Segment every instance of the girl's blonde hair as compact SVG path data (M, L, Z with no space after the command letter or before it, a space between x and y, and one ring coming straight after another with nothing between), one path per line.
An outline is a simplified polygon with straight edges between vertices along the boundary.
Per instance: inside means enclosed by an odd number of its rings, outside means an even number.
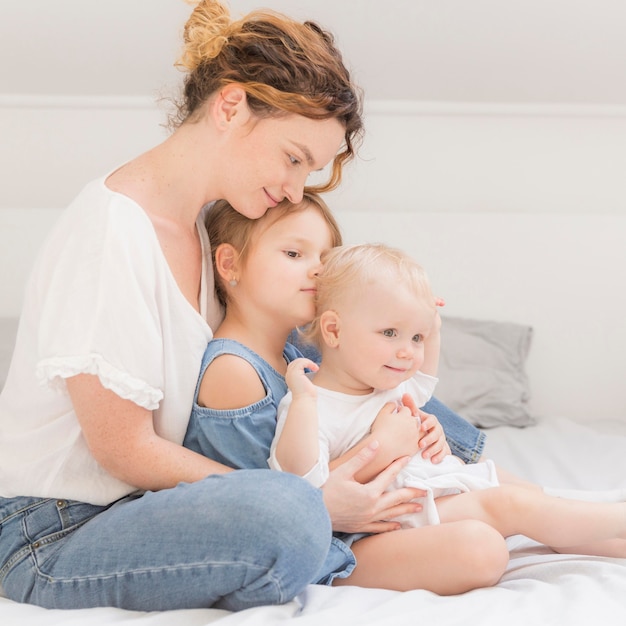
M320 329L320 317L325 311L338 309L343 301L357 299L359 293L367 290L372 284L383 281L392 285L401 285L409 289L419 298L431 304L434 312L436 306L428 278L423 268L408 255L402 251L382 244L374 243L338 247L329 251L323 258L323 268L318 276L316 303L316 316L309 326L301 332L303 340L320 348L323 344Z
M311 21L300 22L271 11L255 11L238 20L232 20L226 7L216 0L201 0L194 9L184 28L184 51L177 65L187 72L182 100L178 107L177 124L195 120L201 107L211 95L230 83L238 83L246 92L249 106L256 115L265 117L287 114L297 114L314 119L337 118L345 128L343 150L335 156L329 181L310 190L321 192L335 188L340 183L343 164L355 155L355 146L363 132L361 96L354 84L330 33Z
M210 242L216 288L216 292L221 303L227 306L227 295L216 267L215 258L215 252L220 244L229 243L237 250L240 262L244 263L249 253L250 246L254 239L270 226L288 215L313 208L319 212L327 223L331 234L331 246L339 246L343 243L339 226L326 203L317 194L306 192L300 202L295 204L285 200L267 211L261 218L255 219L248 218L239 213L226 200L219 200L208 211L205 222Z

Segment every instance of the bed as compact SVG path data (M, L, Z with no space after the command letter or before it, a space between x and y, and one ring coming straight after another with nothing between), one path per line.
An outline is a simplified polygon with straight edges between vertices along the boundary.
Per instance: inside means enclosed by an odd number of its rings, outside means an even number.
M414 215L402 214L384 216L343 213L339 217L349 240L381 240L409 250L427 267L438 293L446 297L440 397L485 429L488 435L486 455L517 475L559 490L595 490L598 499L626 492L626 396L623 385L626 305L623 291L614 287L626 285L626 268L622 258L626 243L626 218L619 216L587 216L477 215L455 216L421 215L417 229ZM213 609L144 613L108 608L73 611L52 611L21 605L0 596L0 624L4 625L167 626L295 624L410 624L551 625L586 626L592 622L608 626L626 625L626 559L569 555L560 555L519 535L507 539L512 560L497 586L447 598L423 591L400 592L311 586L289 604L232 613ZM0 320L0 374L5 372L15 330L14 315ZM556 231L560 238L558 259L550 252ZM578 285L585 284L585 298L579 298ZM600 307L595 292L603 294ZM574 275L570 281L562 266Z

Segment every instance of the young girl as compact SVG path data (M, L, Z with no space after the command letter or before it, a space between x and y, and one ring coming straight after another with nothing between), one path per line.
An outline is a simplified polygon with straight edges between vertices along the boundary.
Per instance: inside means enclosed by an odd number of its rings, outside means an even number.
M341 240L338 229L324 203L315 195L308 195L297 205L284 203L270 210L259 220L247 220L226 203L218 202L207 215L207 229L211 240L219 295L226 307L226 314L204 356L193 410L184 445L232 467L266 467L275 430L277 405L287 389L284 378L289 362L301 354L285 343L290 331L309 322L315 314L316 278L322 267L322 257ZM375 576L381 567L389 578L382 586L392 586L391 578L403 578L409 588L425 588L441 593L456 593L495 582L501 575L508 559L508 553L501 536L488 526L469 521L380 534L377 554L360 554L357 570ZM327 583L350 574L356 563L350 545L365 535L335 535L325 563L312 581ZM416 442L426 440L425 454L437 457L443 446L442 430L433 417L423 413L420 432L414 428ZM382 422L392 423L387 417L400 415L415 422L411 409L382 401L376 410ZM403 551L394 550L394 535L402 535ZM411 489L414 497L424 496L423 489ZM404 494L397 503L406 497L407 490L398 490L396 494ZM417 502L413 511L421 510ZM403 401L411 406L408 396Z
M337 248L327 254L317 282L317 313L306 334L322 352L321 365L302 358L291 363L286 374L290 391L280 404L276 438L272 446L270 466L303 476L317 486L324 484L330 468L340 466L375 438L382 446L377 461L383 465L401 456L417 454L418 423L405 415L377 415L371 409L382 402L397 401L408 391L418 396L418 404L425 402L434 390L439 356L440 322L435 299L422 269L402 252L380 245L362 245ZM521 533L563 552L589 552L626 558L626 503L590 503L551 497L534 486L504 484L498 487L494 468L489 462L464 467L453 457L438 467L417 455L398 477L397 486L413 485L429 491L435 509L428 518L406 520L409 526L427 522L445 525L471 519L485 523L505 537ZM381 561L378 577L357 567L345 583L407 589L406 581L384 573ZM353 544L358 563L364 553L369 558L380 549L379 537L369 536ZM376 462L356 477L363 480L378 470ZM402 532L391 535L399 551L403 542ZM315 372L306 376L305 367Z

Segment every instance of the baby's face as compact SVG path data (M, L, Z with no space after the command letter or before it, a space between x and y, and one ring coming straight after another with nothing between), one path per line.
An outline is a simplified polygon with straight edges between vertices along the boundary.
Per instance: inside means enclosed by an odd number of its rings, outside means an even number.
M346 300L340 311L341 325L339 344L344 367L356 387L363 392L373 389L392 389L413 376L424 362L424 340L430 332L435 318L434 302L419 296L405 286L389 284L382 281L367 285L367 289Z

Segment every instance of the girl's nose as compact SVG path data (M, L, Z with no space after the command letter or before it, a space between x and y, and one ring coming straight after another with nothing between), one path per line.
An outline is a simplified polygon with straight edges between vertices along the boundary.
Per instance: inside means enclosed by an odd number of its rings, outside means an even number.
M309 275L312 277L317 277L321 271L323 266L320 260L318 262L312 265L309 271Z

